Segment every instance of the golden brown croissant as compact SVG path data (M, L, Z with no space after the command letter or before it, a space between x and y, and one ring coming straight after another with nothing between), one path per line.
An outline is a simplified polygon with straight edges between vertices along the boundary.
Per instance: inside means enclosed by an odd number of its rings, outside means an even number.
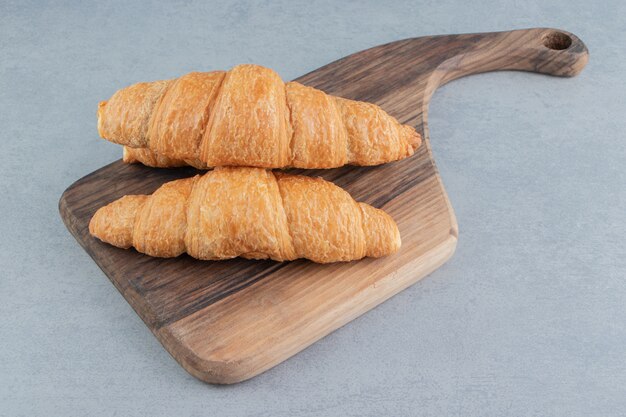
M194 258L212 260L233 258L239 256L256 259L270 258L279 261L307 258L320 263L355 260L366 256L377 257L388 255L397 251L401 243L399 231L393 219L383 211L355 201L346 191L323 179L278 173L258 168L227 167L215 169L203 175L166 183L151 195L128 195L99 209L90 221L89 228L91 235L120 248L134 247L140 252L159 257L174 257L186 252Z
M98 113L98 129L101 136L113 142L135 148L147 148L170 160L197 161L207 166L250 166L270 168L298 167L303 168L333 168L347 164L362 165L375 165L400 159L412 155L421 142L421 137L411 126L401 124L376 105L332 96L321 91L295 82L286 83L272 70L257 65L239 65L227 72L190 73L177 79L135 84L116 92L109 100L100 103Z

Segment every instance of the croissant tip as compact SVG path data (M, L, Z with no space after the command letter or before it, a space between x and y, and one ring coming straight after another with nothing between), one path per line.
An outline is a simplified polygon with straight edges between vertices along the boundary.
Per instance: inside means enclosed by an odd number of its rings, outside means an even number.
M402 245L402 241L400 232L399 231L396 226L396 232L395 249L394 247L393 253L397 253L400 249Z
M96 237L95 234L95 223L94 218L95 220L95 214L90 220L88 227L89 234L92 236Z
M105 108L108 103L108 101L100 101L98 105L98 108L96 113L98 117L98 119L100 119L103 111L104 111L104 106Z
M100 232L101 232L99 225L104 211L102 207L96 211L96 212L90 220L88 227L89 233L92 236L100 240L104 240L103 239Z
M422 137L419 132L415 131L413 131L410 137L410 142L409 142L414 151L418 148L419 148L422 142Z
M103 138L105 138L103 115L104 111L104 107L107 105L107 101L100 101L98 105L98 109L96 114L97 116L97 128L99 135Z
M127 146L123 146L123 150L122 157L123 162L128 164L132 164L137 162L136 158L132 155L131 151Z

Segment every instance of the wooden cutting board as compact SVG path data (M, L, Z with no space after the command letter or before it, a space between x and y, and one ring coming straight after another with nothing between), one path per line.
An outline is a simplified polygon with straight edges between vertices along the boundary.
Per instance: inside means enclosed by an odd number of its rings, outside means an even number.
M304 260L283 263L237 259L217 262L195 260L185 255L174 259L159 259L104 244L88 234L88 222L98 208L126 194L151 193L165 182L195 174L192 168L165 170L114 162L82 178L66 190L59 203L61 215L69 230L100 267L173 357L192 375L210 383L233 383L250 378L274 366L419 280L444 263L454 253L458 234L457 223L431 154L427 124L428 103L435 89L442 84L465 75L494 70L524 70L560 76L573 76L580 72L588 61L588 51L580 39L570 33L552 29L530 29L506 32L423 37L393 42L350 55L297 79L302 83L342 97L376 103L401 122L414 125L424 138L424 144L411 158L377 167L348 167L330 170L294 171L325 178L346 189L355 199L386 210L398 223L403 242L400 252L390 257L327 265L320 265Z

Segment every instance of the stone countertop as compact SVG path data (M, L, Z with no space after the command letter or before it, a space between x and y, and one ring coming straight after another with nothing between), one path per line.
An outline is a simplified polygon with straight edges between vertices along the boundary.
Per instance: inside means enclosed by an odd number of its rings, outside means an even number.
M0 243L0 416L91 415L212 416L366 416L370 415L479 416L527 415L546 416L616 415L626 412L626 156L626 58L626 2L610 1L594 6L582 1L468 2L297 2L284 0L260 3L175 1L166 3L5 1L0 4ZM178 76L193 70L225 69L246 61L272 67L289 80L348 54L394 40L425 35L491 31L543 26L566 29L580 36L590 49L590 63L579 77L566 79L516 72L481 74L447 84L434 95L429 114L432 149L461 228L455 257L432 275L265 374L237 386L209 386L188 375L167 353L62 224L57 209L58 197L72 182L121 156L120 148L99 139L96 129L96 104L130 83Z

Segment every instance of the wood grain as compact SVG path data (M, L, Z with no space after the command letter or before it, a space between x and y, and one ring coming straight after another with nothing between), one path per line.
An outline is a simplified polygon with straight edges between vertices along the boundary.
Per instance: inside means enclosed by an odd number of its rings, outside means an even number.
M438 86L465 75L494 70L524 70L560 76L574 76L582 70L588 59L587 49L577 36L555 29L531 29L506 32L423 37L394 42L350 55L299 78L300 82L339 96L376 103L403 123L413 124L424 138L424 144L412 158L377 167L346 167L334 170L292 171L323 177L345 188L356 199L386 210L398 223L403 241L401 252L391 257L320 266L304 260L286 263L237 259L219 262L201 262L185 256L173 259L158 259L107 245L88 235L88 221L98 208L126 194L150 193L167 181L192 175L195 171L189 168L166 170L114 162L79 180L65 191L59 205L62 218L70 231L110 279L169 352L187 371L204 381L215 383L233 383L247 379L272 367L427 275L447 260L455 250L458 232L456 220L432 158L427 125L428 102Z

